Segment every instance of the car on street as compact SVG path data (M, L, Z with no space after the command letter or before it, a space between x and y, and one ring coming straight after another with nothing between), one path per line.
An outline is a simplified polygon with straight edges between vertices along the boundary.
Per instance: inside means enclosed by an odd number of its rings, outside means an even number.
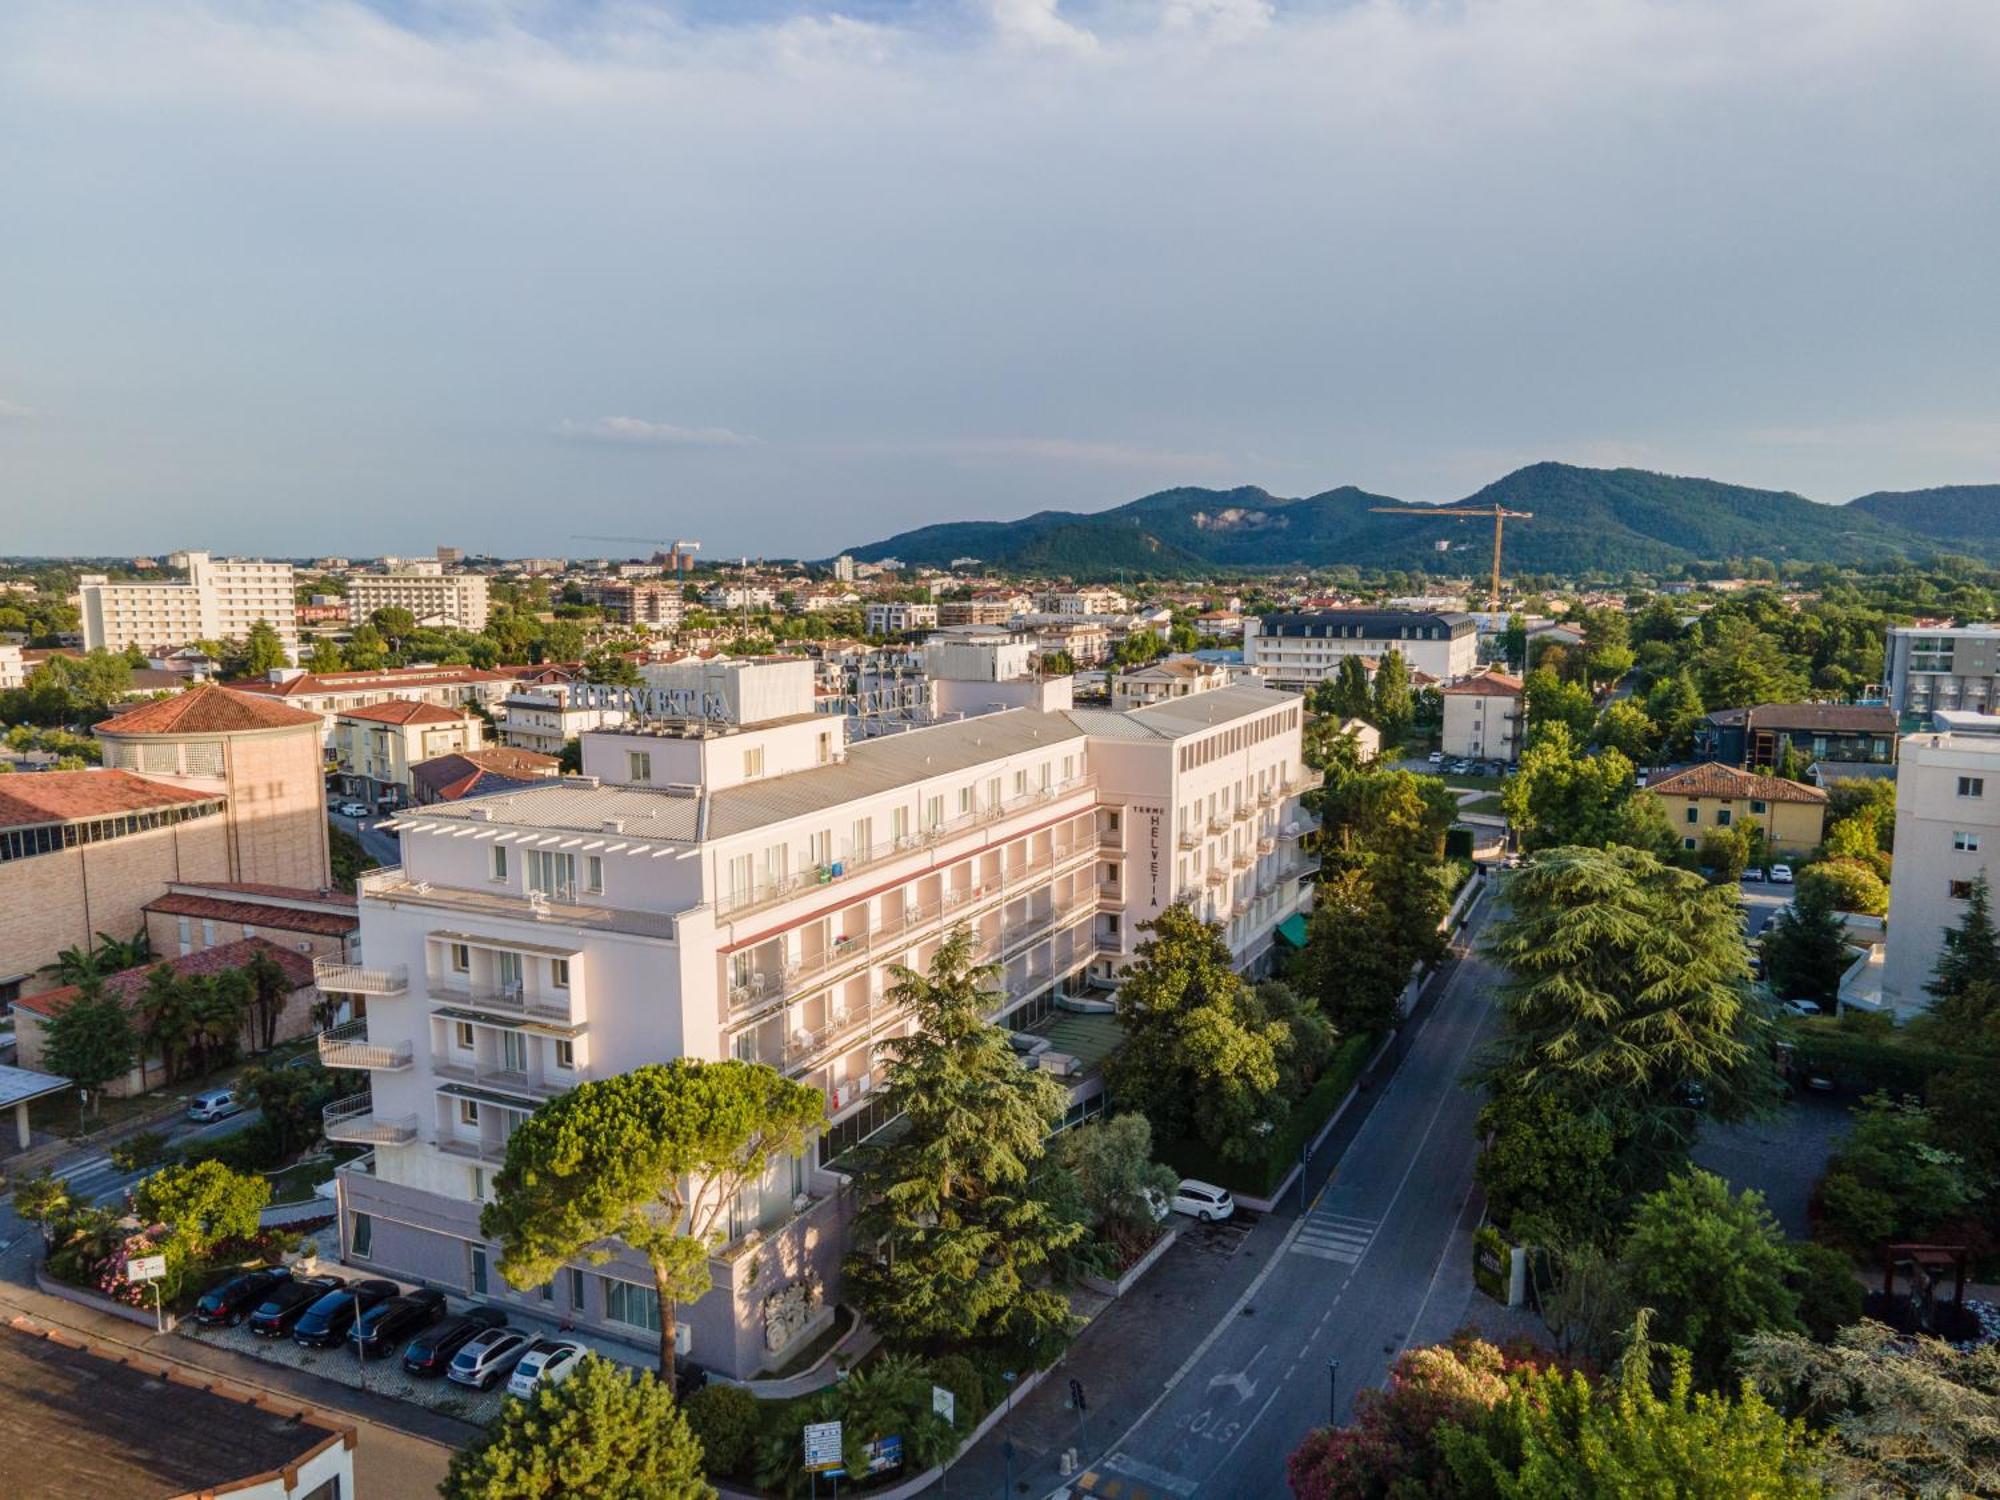
M1783 1002L1782 1009L1790 1014L1804 1017L1823 1015L1823 1008L1819 1003L1810 999L1798 998Z
M356 820L363 819L369 816L371 811L367 804L355 801L347 801L339 804L336 810L341 816Z
M452 1359L446 1375L452 1382L482 1390L489 1390L509 1373L526 1352L533 1340L525 1331L504 1326L480 1333L463 1346Z
M332 1347L344 1342L359 1313L399 1295L396 1283L378 1279L362 1279L327 1292L307 1308L294 1325L292 1335L295 1342L305 1347Z
M1771 882L1777 884L1792 884L1794 879L1792 869L1788 864L1776 863L1769 866L1768 877Z
M196 1095L191 1099L186 1113L189 1120L202 1123L207 1123L230 1117L241 1112L244 1106L234 1090L225 1088L205 1091Z
M202 1294L195 1306L195 1321L202 1326L238 1326L275 1290L292 1279L288 1269L270 1268L245 1272L228 1278Z
M1227 1189L1195 1179L1184 1179L1177 1185L1172 1204L1174 1211L1195 1218L1204 1223L1229 1219L1235 1211L1234 1199Z
M248 1318L250 1333L265 1338L282 1338L289 1334L303 1313L329 1291L346 1285L341 1277L323 1276L295 1277L273 1287Z
M1444 753L1440 750L1432 750L1427 757L1427 762L1434 765L1443 763L1444 759Z
M590 1351L582 1343L572 1340L536 1338L522 1355L509 1380L508 1395L525 1398L532 1396L538 1384L558 1385L574 1374L582 1357Z
M393 1297L366 1308L355 1321L348 1337L362 1355L373 1358L387 1354L399 1343L443 1317L446 1309L445 1296L437 1291L426 1288Z
M402 1366L406 1373L422 1378L444 1375L454 1356L472 1339L485 1332L504 1327L506 1315L494 1308L481 1306L434 1324L417 1334L410 1342L403 1355Z
M1740 883L1763 883L1766 878L1766 873L1762 867L1748 867L1743 872L1740 878Z

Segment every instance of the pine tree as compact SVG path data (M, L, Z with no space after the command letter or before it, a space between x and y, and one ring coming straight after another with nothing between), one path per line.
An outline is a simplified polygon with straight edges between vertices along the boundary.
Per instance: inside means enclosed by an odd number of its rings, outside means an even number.
M1943 947L1926 991L1943 1003L1959 1002L1974 992L1991 993L2000 988L2000 933L1996 933L1990 907L1990 888L1984 871L1974 877L1967 899L1965 914L1957 927L1943 932Z
M1801 882L1794 902L1777 914L1763 935L1761 946L1769 983L1780 998L1829 999L1835 994L1849 958L1843 923L1823 882Z
M1066 1344L1072 1326L1067 1300L1042 1282L1052 1261L1085 1238L1087 1228L1057 1213L1037 1188L1047 1137L1066 1109L1066 1093L1049 1075L1022 1068L1003 1030L985 1019L994 999L984 988L995 970L971 965L972 935L960 927L944 941L926 974L899 968L894 996L915 1011L913 1032L888 1043L887 1113L902 1120L884 1143L862 1153L854 1176L862 1205L846 1270L848 1290L876 1330L895 1345L938 1350L971 1342L996 1344L1038 1363L1054 1358Z
M1381 733L1385 748L1400 744L1408 733L1415 716L1415 705L1407 662L1399 651L1392 649L1383 655L1377 669L1373 686L1372 711L1367 715Z

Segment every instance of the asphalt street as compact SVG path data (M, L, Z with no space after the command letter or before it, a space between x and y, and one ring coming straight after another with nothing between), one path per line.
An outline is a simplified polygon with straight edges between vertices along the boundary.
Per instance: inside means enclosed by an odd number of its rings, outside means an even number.
M1447 1334L1468 1306L1470 1267L1454 1259L1473 1223L1474 1126L1480 1099L1460 1083L1474 1054L1495 1028L1497 970L1475 956L1460 962L1403 1061L1348 1149L1338 1170L1231 1313L1205 1335L1153 1406L1107 1448L1079 1490L1133 1500L1148 1496L1265 1497L1285 1494L1284 1460L1309 1429L1327 1422L1330 1404L1344 1420L1354 1390L1383 1383L1391 1361L1407 1344ZM1469 935L1475 942L1491 905L1488 900ZM1331 1363L1338 1362L1338 1388L1330 1390Z
M388 867L397 865L401 860L398 835L382 829L382 819L373 817L359 820L346 817L329 809L329 820L333 826L359 839L371 865Z

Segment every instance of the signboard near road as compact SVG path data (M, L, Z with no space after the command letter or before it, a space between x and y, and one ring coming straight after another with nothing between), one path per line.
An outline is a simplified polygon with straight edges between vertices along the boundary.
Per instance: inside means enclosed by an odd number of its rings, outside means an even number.
M948 1389L933 1384L932 1391L932 1403L934 1413L944 1418L948 1424L955 1425L955 1394Z
M804 1469L809 1473L835 1472L842 1468L842 1424L838 1421L805 1425L803 1434L804 1454Z
M133 1257L127 1260L125 1276L129 1282L155 1281L164 1277L167 1269L166 1256L160 1255Z

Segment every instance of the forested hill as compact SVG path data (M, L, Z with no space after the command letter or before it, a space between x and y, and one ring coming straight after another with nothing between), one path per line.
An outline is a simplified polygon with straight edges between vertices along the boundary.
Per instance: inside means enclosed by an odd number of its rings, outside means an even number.
M1796 494L1632 469L1603 470L1545 462L1515 471L1456 503L1532 511L1534 519L1507 527L1507 569L1560 574L1632 568L1668 572L1688 563L1757 556L1800 562L1864 563L1950 551L2000 558L2000 485L1874 494L1841 506L1816 503ZM1185 575L1219 567L1358 566L1467 573L1482 571L1492 537L1489 521L1431 515L1431 509L1347 486L1306 497L1277 497L1259 488L1166 490L1099 513L1045 511L1008 522L946 522L847 549L862 562L893 556L911 564L944 565L961 556L1029 570L1098 575L1121 569L1140 574Z

